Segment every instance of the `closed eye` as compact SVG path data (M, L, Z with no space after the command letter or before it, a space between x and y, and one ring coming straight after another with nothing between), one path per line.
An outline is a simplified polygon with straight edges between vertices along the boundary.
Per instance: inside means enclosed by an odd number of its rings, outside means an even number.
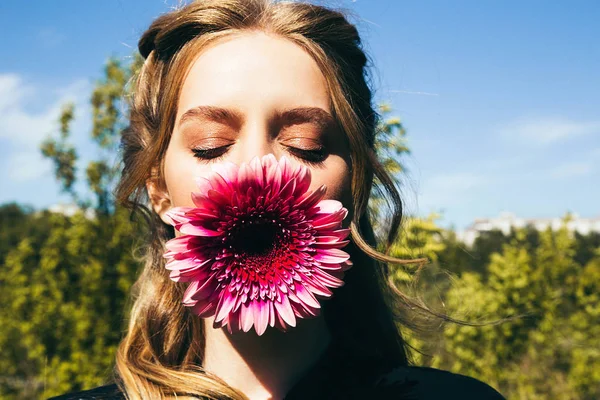
M322 164L327 157L327 153L325 148L321 147L317 149L312 149L308 150L289 146L286 146L288 152L293 156L307 163L318 165ZM206 162L210 161L214 162L223 158L231 146L231 144L213 148L193 148L191 149L195 157Z
M327 157L327 153L323 147L316 149L312 149L310 150L297 148L288 146L287 148L290 153L295 157L300 159L310 164L314 164L318 165L322 164Z
M223 146L214 148L193 148L191 149L194 154L194 157L198 158L205 161L211 160L212 161L216 161L222 158L227 152L231 144Z

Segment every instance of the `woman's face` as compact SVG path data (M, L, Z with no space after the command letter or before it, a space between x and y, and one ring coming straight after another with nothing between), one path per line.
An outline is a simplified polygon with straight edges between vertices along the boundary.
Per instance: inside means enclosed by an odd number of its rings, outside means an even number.
M209 175L212 164L228 160L237 164L250 161L253 157L273 153L277 159L284 155L293 162L308 166L312 174L311 191L324 184L327 188L326 198L341 200L348 209L351 204L346 204L350 191L350 158L344 134L337 128L333 118L325 79L314 60L302 48L288 40L260 33L250 33L226 39L204 50L193 64L181 90L175 124L165 158L164 169L166 187L171 206L194 206L190 194L198 189L194 177Z

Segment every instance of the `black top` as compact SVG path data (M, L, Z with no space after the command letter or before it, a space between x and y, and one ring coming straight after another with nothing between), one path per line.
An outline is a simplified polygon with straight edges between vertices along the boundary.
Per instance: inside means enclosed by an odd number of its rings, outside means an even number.
M340 348L330 347L320 359L290 391L284 400L352 400L356 399L413 400L443 400L447 399L474 400L506 400L503 396L487 384L473 378L433 368L408 366L392 367L386 366L382 363L358 358ZM125 400L125 396L121 393L116 384L112 384L85 391L67 394L49 399L50 400Z

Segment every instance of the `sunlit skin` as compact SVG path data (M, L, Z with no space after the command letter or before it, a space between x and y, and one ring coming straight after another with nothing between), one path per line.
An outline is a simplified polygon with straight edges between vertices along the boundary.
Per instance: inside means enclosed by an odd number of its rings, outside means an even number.
M334 123L326 81L317 64L301 47L287 40L262 33L243 33L220 41L203 50L191 67L180 94L175 125L165 157L164 174L166 193L158 191L152 184L148 187L155 210L161 217L170 207L183 206L194 207L190 194L196 190L194 177L207 175L215 162L230 161L238 164L272 152L277 159L284 155L294 163L302 163L311 169L312 176L311 191L326 184L328 198L340 200L349 210L350 179L351 175L349 151L343 134ZM252 399L282 398L291 387L316 360L328 344L330 337L323 317L300 322L297 327L284 334L271 328L261 338L251 333L230 335L221 329L213 329L211 321L205 320L206 352L203 366Z

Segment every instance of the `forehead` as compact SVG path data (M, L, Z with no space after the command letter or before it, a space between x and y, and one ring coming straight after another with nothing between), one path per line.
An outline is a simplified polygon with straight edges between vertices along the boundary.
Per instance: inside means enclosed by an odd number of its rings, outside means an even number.
M290 108L302 106L315 106L329 110L329 97L326 80L313 58L298 45L286 39L258 32L251 32L222 39L203 50L190 66L189 72L184 81L179 100L178 116L190 107L202 105L234 106L248 112L253 108Z

